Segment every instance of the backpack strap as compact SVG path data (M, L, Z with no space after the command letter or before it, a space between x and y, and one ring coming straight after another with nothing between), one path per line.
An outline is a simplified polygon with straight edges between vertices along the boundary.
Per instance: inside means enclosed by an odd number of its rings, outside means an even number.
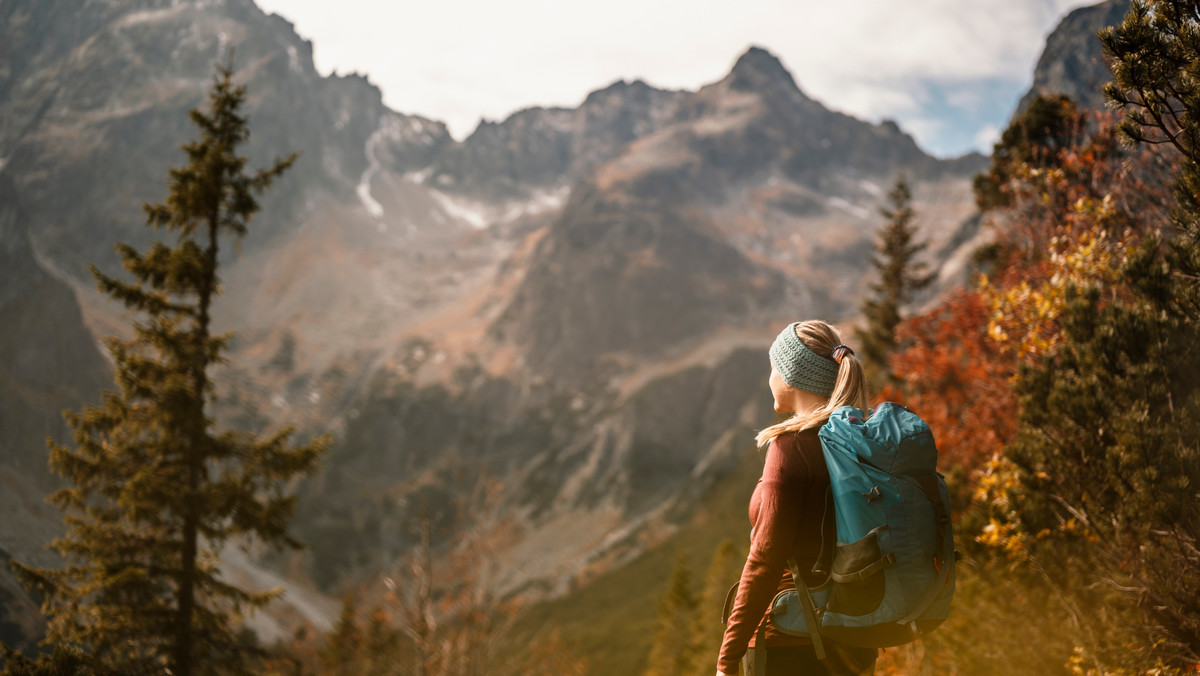
M721 622L723 626L727 625L728 621L736 596L736 594L740 585L740 580L736 582L728 589L722 610L721 617Z
M820 550L812 568L814 574L823 576L828 580L832 566L833 553L827 549L826 527L836 528L829 522L833 522L834 504L832 492L832 483L826 489L820 532Z
M799 573L799 567L794 557L789 557L788 563L803 611L813 645L815 654L819 660L824 660L826 656L820 631L820 624L816 607L807 587Z

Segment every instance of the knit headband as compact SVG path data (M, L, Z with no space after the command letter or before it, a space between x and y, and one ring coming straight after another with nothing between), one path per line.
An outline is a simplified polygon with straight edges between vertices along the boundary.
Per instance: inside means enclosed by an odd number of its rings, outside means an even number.
M787 384L796 389L824 396L832 396L840 365L833 360L818 355L806 346L796 334L795 327L800 323L796 322L784 328L775 340L769 351L771 362Z

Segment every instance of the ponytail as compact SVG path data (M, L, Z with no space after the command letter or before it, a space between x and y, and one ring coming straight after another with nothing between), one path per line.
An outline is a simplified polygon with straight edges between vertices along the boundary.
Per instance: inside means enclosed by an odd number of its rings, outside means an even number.
M755 438L759 447L766 447L774 438L783 434L823 426L835 409L844 406L853 406L865 412L869 409L869 390L863 367L853 351L841 344L841 339L836 329L821 320L813 320L794 325L796 334L808 349L817 355L838 363L838 369L833 391L825 405L815 410L795 414L786 420L761 430Z

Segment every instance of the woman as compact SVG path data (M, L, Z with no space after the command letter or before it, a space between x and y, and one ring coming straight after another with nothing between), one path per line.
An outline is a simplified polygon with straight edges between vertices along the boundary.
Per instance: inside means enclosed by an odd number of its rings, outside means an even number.
M823 576L810 573L822 549L822 538L832 552L834 526L825 506L829 477L817 432L837 407L849 405L868 411L867 385L861 364L833 327L820 320L792 323L781 332L769 350L771 372L768 382L777 412L793 414L787 420L762 430L757 437L758 445L767 447L764 470L750 500L751 546L729 616L718 662L717 676L737 675L739 662L754 652L747 649L760 641L766 646L765 673L753 676L872 674L877 650L849 647L826 641L826 660L817 659L809 639L777 633L766 615L770 602L779 591L791 588L793 581L786 562L794 556L806 584L815 585L824 582ZM746 673L752 673L754 659L746 659Z

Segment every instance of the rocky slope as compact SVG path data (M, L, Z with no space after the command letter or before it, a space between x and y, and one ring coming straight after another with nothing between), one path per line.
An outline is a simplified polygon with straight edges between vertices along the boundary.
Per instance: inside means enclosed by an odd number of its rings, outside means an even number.
M100 389L112 387L111 376L92 335L83 323L82 313L70 288L38 265L24 228L24 217L15 191L6 175L0 174L0 328L0 462L0 596L0 641L21 645L37 635L37 606L28 599L6 563L13 556L45 566L53 561L41 549L47 541L62 532L60 513L43 502L43 495L59 486L48 470L47 437L65 444L71 437L60 412L66 409L78 409Z
M1085 107L1100 110L1106 106L1101 89L1112 77L1096 34L1102 28L1120 23L1129 7L1129 0L1108 0L1099 4L1078 9L1067 15L1049 36L1034 72L1034 83L1018 105L1018 112L1023 111L1037 94L1065 94Z

